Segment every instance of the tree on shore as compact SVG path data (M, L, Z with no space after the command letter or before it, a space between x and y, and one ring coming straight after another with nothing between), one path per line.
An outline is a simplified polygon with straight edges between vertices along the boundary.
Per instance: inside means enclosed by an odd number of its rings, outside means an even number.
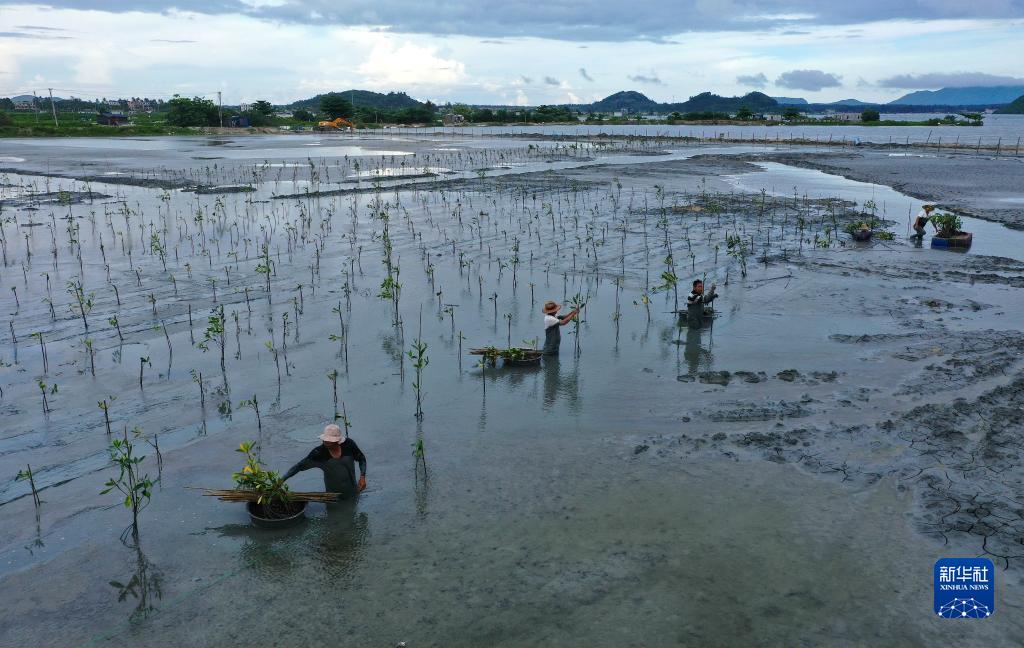
M167 123L173 126L219 126L219 119L218 108L213 101L200 97L189 98L177 96L167 102L168 108Z
M861 120L864 122L876 122L880 120L880 114L878 110L872 109L864 109L861 114Z
M320 109L329 119L344 118L349 118L353 116L354 110L352 103L342 95L338 93L330 93L321 97L320 104Z

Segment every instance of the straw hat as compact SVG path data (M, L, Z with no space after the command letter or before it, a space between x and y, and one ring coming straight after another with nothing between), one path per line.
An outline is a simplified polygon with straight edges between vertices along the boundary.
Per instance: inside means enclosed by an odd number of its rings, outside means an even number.
M334 424L329 424L324 427L323 433L319 437L321 440L332 443L343 443L347 438L339 426Z
M560 305L554 301L549 301L545 302L543 307L543 311L545 314L552 315L556 314L560 310Z

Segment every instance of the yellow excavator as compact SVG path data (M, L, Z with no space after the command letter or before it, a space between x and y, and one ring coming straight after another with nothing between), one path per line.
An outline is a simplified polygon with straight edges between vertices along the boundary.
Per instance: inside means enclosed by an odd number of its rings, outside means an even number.
M327 121L320 121L315 128L316 131L332 131L346 129L354 131L356 128L355 124L344 118L339 117L335 119Z

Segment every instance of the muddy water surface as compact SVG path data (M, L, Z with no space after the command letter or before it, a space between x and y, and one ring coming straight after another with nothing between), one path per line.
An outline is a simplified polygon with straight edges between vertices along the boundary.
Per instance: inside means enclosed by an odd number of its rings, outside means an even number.
M199 195L182 190L9 174L9 197L56 192L55 200L17 205L16 221L5 223L6 254L0 303L17 335L0 338L3 431L0 442L0 570L4 607L0 631L16 645L236 645L258 634L273 644L336 645L347 638L377 645L587 644L600 645L819 645L843 636L850 645L1016 642L1024 635L1012 495L1018 472L1014 382L1024 348L1015 324L1024 313L1019 287L1024 269L1010 258L934 253L901 242L860 248L827 232L832 209L818 198L845 199L839 217L867 198L859 188L745 168L725 158L688 159L708 148L651 157L648 151L587 151L588 161L551 148L546 162L521 151L500 151L524 167L477 174L467 158L493 169L500 152L448 140L431 157L461 174L442 185L428 179L350 195L277 198L285 181L329 182L304 166L266 173L252 192ZM329 510L315 505L305 526L275 534L252 529L242 507L201 497L187 486L227 487L240 464L237 443L259 438L267 465L282 471L308 452L334 409L328 372L333 371L355 438L369 458L369 489L355 502ZM940 556L980 554L999 561L997 614L983 624L952 625L931 616L931 565ZM109 475L101 400L108 399L114 429L139 426L146 471L160 479L135 549L119 543L127 514L114 497L98 495ZM533 368L478 368L469 347L521 345L542 336L540 306L547 298L566 303L577 293L588 303L581 329L565 327L560 357ZM672 288L657 289L669 250L684 288L692 276L707 276L723 293L711 325L698 331L678 327ZM402 289L398 310L379 294L383 275L380 209L386 210ZM404 354L417 336L428 344L423 421L414 419L414 371ZM199 349L212 308L226 308L225 372L216 339ZM65 284L76 279L94 296L87 333ZM44 501L37 518L25 483L11 476L31 463ZM754 240L745 278L738 257L727 255L726 234ZM262 241L268 241L274 267L269 300L258 266ZM951 428L938 428L925 412L948 406L952 392L966 399L939 418ZM218 174L218 185L251 182L252 167ZM342 159L325 166L333 179L366 170ZM296 489L317 489L319 475L304 472L292 481ZM60 386L43 414L39 381ZM425 443L426 475L411 453L417 439ZM764 203L759 191L777 183L779 202ZM262 433L252 409L239 406L254 395L260 404ZM35 331L44 334L49 367L45 370ZM281 382L268 341L280 352ZM790 208L791 180L801 196Z

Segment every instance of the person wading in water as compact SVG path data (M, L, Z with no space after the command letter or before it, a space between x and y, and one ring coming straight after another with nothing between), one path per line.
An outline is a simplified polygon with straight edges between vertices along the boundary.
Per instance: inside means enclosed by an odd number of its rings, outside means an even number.
M558 316L558 312L560 305L553 301L547 301L544 305L543 309L544 315L545 339L543 350L544 355L558 355L561 338L560 327L569 324L578 314L580 310L576 309L564 316Z
M712 284L709 291L705 293L703 281L698 279L693 281L692 290L687 297L687 323L690 328L700 328L703 324L703 319L713 313L711 306L712 303L718 296L716 292L716 284Z
M925 225L930 221L932 212L935 208L935 205L929 205L924 205L921 212L916 217L913 226L915 233L911 238L923 239L925 232ZM937 227L933 221L933 227L937 232Z
M286 472L282 479L283 482L298 473L313 468L322 469L325 492L339 493L339 499L346 499L366 488L366 457L353 440L345 435L337 424L328 424L320 436L322 444L313 449L309 454ZM356 481L355 462L359 464L360 478Z

